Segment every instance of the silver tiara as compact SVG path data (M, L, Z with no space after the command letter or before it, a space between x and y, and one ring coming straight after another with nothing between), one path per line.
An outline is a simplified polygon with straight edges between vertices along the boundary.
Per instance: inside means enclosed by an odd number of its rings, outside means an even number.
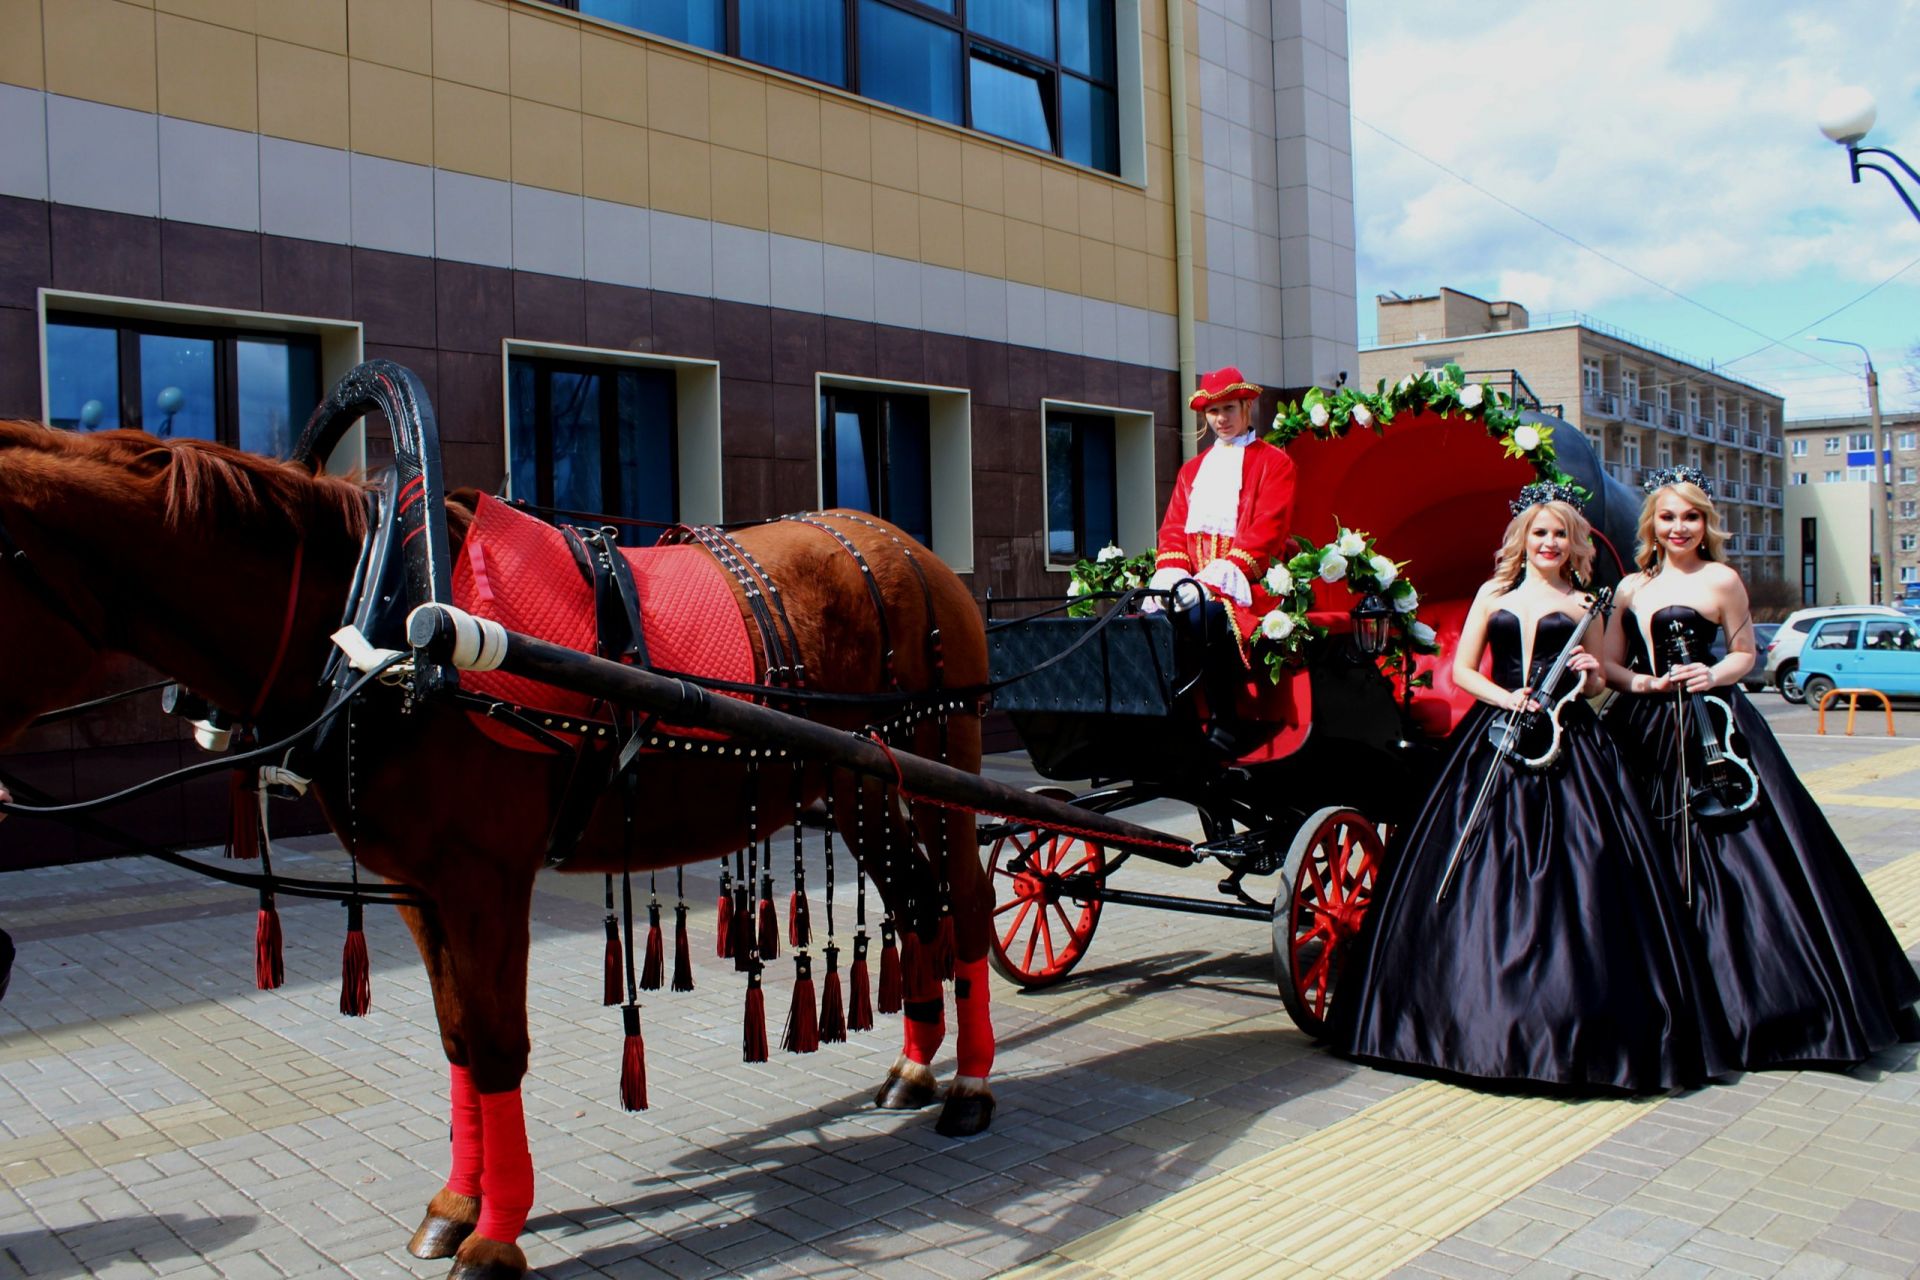
M1585 491L1575 484L1545 481L1538 481L1524 486L1509 504L1511 513L1517 516L1534 506L1555 501L1564 502L1583 512L1587 497Z
M1681 483L1691 484L1699 488L1711 499L1714 495L1713 486L1705 473L1697 467L1686 465L1664 467L1650 472L1642 482L1642 489L1650 494L1670 485Z

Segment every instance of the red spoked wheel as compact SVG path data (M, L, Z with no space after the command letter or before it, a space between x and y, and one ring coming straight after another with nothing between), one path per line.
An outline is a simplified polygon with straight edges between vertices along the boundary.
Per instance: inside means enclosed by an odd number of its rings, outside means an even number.
M1299 830L1283 864L1274 906L1273 929L1276 976L1284 1004L1296 1024L1311 1036L1323 1036L1348 945L1359 932L1384 867L1385 848L1376 825L1355 809L1331 806L1314 813Z
M994 892L994 911L989 952L990 962L1003 977L1026 989L1044 988L1065 978L1086 953L1100 918L1106 868L1103 850L1080 837L1042 830L1001 837L994 843L988 861L988 873ZM1074 898L1065 883L1072 876L1080 893L1091 891L1092 897Z

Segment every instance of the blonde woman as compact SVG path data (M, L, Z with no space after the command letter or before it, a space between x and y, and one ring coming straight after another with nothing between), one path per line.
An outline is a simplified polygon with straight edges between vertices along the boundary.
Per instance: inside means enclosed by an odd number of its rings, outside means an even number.
M1713 1037L1712 995L1683 913L1670 862L1655 845L1621 758L1582 697L1566 700L1559 757L1544 769L1531 770L1501 757L1489 733L1518 712L1603 687L1595 648L1606 624L1596 616L1557 689L1533 687L1572 638L1592 599L1579 585L1592 566L1591 532L1570 488L1531 484L1516 501L1494 576L1479 589L1461 633L1452 676L1481 703L1456 729L1451 752L1428 799L1391 850L1389 878L1337 990L1334 1047L1365 1062L1491 1086L1559 1091L1648 1093L1701 1083L1729 1067Z
M1724 535L1705 474L1685 466L1656 473L1646 481L1635 573L1620 584L1618 621L1604 649L1609 682L1628 695L1609 713L1608 726L1629 760L1689 901L1689 915L1707 951L1741 1068L1852 1064L1920 1030L1913 1008L1920 981L1849 857L1738 683L1755 661L1747 594L1740 576L1723 558ZM1727 656L1710 663L1710 642L1724 629Z

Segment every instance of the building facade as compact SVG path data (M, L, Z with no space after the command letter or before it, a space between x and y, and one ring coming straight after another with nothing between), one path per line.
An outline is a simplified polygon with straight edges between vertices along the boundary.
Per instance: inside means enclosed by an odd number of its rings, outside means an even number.
M1893 595L1920 597L1920 412L1882 415L1881 474L1876 478L1871 422L1868 415L1793 420L1786 425L1789 498L1796 497L1801 486L1845 485L1848 500L1859 499L1873 517L1887 523L1889 532L1885 544L1892 557ZM1880 551L1869 550L1860 571L1873 590L1848 597L1849 603L1879 599ZM1881 479L1881 501L1874 503L1871 487L1863 493L1855 484Z
M1059 594L1066 564L1110 540L1144 548L1191 436L1182 395L1197 369L1232 363L1269 388L1328 385L1357 366L1345 6L1336 0L1043 0L959 5L918 0L242 0L22 0L0 7L0 413L80 430L129 425L282 453L331 379L362 358L391 357L422 376L439 411L447 480L555 506L669 520L738 521L834 503L875 509L919 535L984 594ZM50 791L87 794L150 766L141 753L172 731L138 716L110 731L49 730L21 748Z
M1872 603L1879 601L1876 546L1877 531L1873 508L1875 485L1867 479L1788 485L1785 507L1790 583L1801 606Z
M1683 464L1698 466L1715 482L1716 502L1730 531L1729 556L1748 579L1789 576L1785 556L1783 398L1765 388L1718 374L1694 360L1576 313L1535 320L1519 303L1485 300L1445 287L1432 296L1377 298L1378 343L1360 354L1361 381L1367 387L1451 362L1576 426L1595 443L1610 475L1636 487L1650 469Z

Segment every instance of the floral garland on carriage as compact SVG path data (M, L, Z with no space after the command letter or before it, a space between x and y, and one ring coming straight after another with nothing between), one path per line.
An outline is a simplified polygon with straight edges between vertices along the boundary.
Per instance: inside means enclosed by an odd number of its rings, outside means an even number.
M1310 621L1314 581L1342 582L1359 597L1376 596L1391 608L1387 644L1377 658L1383 674L1405 683L1406 691L1431 684L1428 674L1413 674L1414 654L1438 652L1435 630L1418 618L1419 594L1405 573L1406 561L1395 562L1377 550L1371 534L1342 527L1333 541L1317 547L1304 537L1296 537L1299 553L1270 567L1263 585L1282 603L1262 617L1252 648L1277 684L1286 669L1303 663L1309 647L1327 636L1327 629ZM1480 420L1489 436L1502 445L1508 457L1527 459L1541 480L1575 485L1557 463L1550 424L1526 421L1510 396L1484 383L1469 383L1457 363L1403 377L1390 388L1383 379L1371 393L1344 386L1332 391L1312 388L1300 400L1281 406L1263 439L1282 448L1303 433L1336 440L1357 426L1381 434L1400 412L1422 412ZM1154 549L1132 556L1111 545L1073 567L1068 591L1070 616L1093 616L1096 596L1144 587L1154 568Z

